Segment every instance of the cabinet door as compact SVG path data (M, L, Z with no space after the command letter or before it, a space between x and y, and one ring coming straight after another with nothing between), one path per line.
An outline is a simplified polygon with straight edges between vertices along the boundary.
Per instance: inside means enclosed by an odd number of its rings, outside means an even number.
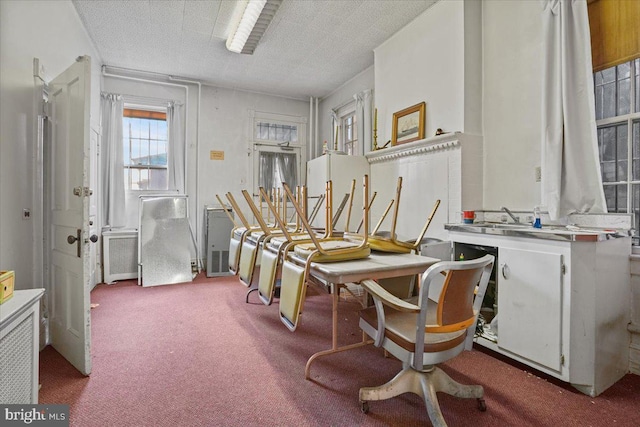
M503 349L560 372L561 365L562 295L562 255L534 251L499 248L498 293L498 345Z

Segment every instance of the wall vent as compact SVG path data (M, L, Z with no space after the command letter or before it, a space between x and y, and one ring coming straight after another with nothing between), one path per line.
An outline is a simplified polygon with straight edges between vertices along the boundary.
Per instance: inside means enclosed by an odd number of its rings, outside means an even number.
M103 269L103 281L106 283L112 283L118 280L134 279L138 277L138 247L137 242L138 234L136 230L108 231L103 232L103 252L104 256Z

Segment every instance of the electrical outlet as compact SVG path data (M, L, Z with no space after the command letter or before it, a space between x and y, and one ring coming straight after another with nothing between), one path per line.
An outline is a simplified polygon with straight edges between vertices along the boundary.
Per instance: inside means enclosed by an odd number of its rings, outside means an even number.
M541 182L541 168L542 167L539 166L535 167L535 182Z

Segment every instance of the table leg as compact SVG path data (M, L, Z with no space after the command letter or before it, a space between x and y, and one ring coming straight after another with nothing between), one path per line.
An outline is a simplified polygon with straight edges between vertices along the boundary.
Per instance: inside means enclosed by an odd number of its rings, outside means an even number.
M373 343L373 340L367 340L367 335L363 332L362 342L356 343L341 347L338 347L338 311L339 293L341 285L332 284L332 338L332 345L331 349L318 352L312 355L308 360L305 367L305 379L310 380L310 370L312 362L319 357L344 351L364 346Z

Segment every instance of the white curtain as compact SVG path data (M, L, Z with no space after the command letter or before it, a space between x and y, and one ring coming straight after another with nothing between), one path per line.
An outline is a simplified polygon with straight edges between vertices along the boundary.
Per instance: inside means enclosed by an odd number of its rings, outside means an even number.
M357 136L361 146L360 153L361 155L372 150L372 95L371 90L366 90L354 95L356 102L356 110Z
M123 101L121 95L101 93L101 120L102 138L101 161L102 193L102 209L104 224L113 227L122 227L126 226L125 207L125 195L123 149Z
M586 0L543 0L543 52L542 171L542 202L548 209L551 219L555 220L575 212L607 212L599 163L596 128L592 63L590 45L590 34Z
M185 194L185 137L182 122L182 113L183 109L181 104L174 102L168 104L167 113L168 137L168 166L169 180L168 185L170 190L177 190L179 194Z
M328 142L327 150L332 150L337 149L336 145L338 145L338 131L340 123L339 115L338 114L338 110L332 109L330 113L332 118L332 129L331 134L332 136L331 141Z

